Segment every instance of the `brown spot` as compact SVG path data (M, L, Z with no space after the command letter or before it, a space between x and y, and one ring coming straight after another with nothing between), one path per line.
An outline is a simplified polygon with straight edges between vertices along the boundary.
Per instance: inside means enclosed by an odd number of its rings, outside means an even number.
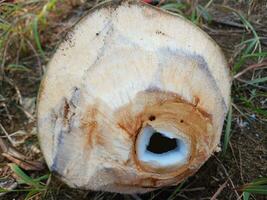
M158 30L157 32L156 30L156 34L157 34L165 36L167 35L163 32Z
M149 118L150 121L153 121L157 118L153 115L151 115Z
M64 124L68 123L68 115L70 110L70 106L67 100L65 98L64 103L64 107L63 116Z
M75 113L72 109L71 105L70 104L66 98L64 98L62 102L62 104L59 111L59 115L63 120L63 123L64 127L68 128L68 132L72 131L71 130L71 121L72 117L76 114ZM56 115L58 114L57 113L57 112L53 113ZM58 117L59 116L55 116L57 117L55 119Z

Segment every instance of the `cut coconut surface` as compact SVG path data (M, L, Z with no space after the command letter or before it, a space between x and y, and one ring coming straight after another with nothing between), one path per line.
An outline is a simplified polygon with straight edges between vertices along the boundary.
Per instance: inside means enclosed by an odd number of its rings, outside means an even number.
M105 3L89 12L80 22L75 25L64 41L59 47L49 63L46 74L40 87L38 103L38 125L40 145L49 168L70 186L84 189L101 190L124 193L145 192L163 186L176 184L196 172L218 147L225 116L229 107L231 79L224 56L214 41L200 29L182 17L161 10L138 1L124 1Z
M190 147L187 140L174 133L169 132L162 130L163 131L158 131L154 129L150 126L146 126L138 135L136 147L137 154L140 161L150 164L154 164L155 166L163 168L173 166L181 166L186 164L189 158L188 157L190 154Z

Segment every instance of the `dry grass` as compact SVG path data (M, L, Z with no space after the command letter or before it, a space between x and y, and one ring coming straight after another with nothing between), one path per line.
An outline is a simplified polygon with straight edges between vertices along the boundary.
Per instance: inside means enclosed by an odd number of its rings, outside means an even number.
M266 179L252 182L256 178L266 177L267 173L267 53L267 23L266 2L258 0L240 1L189 1L161 1L157 6L183 15L209 33L219 44L224 50L233 73L232 108L227 118L222 140L223 146L223 152L216 155L207 162L196 175L176 187L164 188L148 194L132 196L98 192L92 192L68 189L65 185L52 177L47 169L42 165L43 161L36 136L35 101L38 89L46 64L65 34L74 23L92 7L101 2L95 1L70 0L66 1L54 0L34 0L26 1L20 0L0 1L0 120L0 146L3 152L0 158L0 198L7 199L144 199L246 199L265 199L266 197L255 194L267 192Z

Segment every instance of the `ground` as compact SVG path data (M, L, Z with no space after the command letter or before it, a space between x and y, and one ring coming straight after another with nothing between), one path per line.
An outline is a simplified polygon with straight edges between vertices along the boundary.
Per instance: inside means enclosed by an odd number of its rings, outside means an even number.
M233 75L232 100L232 112L230 111L226 120L221 143L224 150L211 157L197 173L178 186L165 188L144 195L126 195L70 189L51 175L43 163L43 158L38 145L36 123L35 106L39 85L46 65L60 42L68 30L91 8L102 1L95 1L69 0L64 2L55 0L45 1L1 0L0 5L0 94L0 153L0 199L112 199L220 199L246 199L246 195L251 194L249 199L267 199L265 195L255 194L256 189L249 191L250 185L244 185L261 178L263 184L257 188L263 193L267 193L266 181L267 173L267 62L267 4L265 0L207 1L161 1L156 6L183 15L207 32L219 45L223 50L226 56ZM244 190L252 193L243 193ZM6 189L12 190L8 193Z

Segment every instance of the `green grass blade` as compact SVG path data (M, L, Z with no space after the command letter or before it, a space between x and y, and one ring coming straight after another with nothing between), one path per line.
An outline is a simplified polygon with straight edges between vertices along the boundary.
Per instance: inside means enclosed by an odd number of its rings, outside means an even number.
M267 57L267 52L259 52L257 53L247 54L242 56L242 58L251 58L256 57L254 58L264 57L262 58Z
M28 200L35 195L41 192L37 190L32 190L30 191L29 192L25 198L24 200Z
M247 192L243 192L243 200L249 200L250 195L251 194Z
M267 195L267 185L258 185L256 186L251 186L244 189L245 193L246 192L257 194L260 194Z
M177 194L177 192L178 194L185 183L185 181L184 181L180 183L168 198L167 200L171 200L175 199L175 198Z
M3 193L8 192L10 191L3 188L0 188L0 194Z
M260 108L254 106L251 101L250 101L245 98L240 98L240 99L243 103L243 105L251 110L251 111L261 115L267 117L267 111Z
M254 59L254 60L256 59L263 58L267 57L267 52L259 52L255 53L243 54L239 60L234 64L233 70L232 70L235 75L238 72L248 59Z
M258 179L257 179L250 183L250 185L258 185L267 184L267 178L260 178Z
M196 24L197 22L197 17L196 12L194 9L191 14L190 20L192 20L190 21Z
M176 12L180 14L182 14L182 10L186 8L186 5L182 3L167 3L169 4L162 5L161 8L169 11Z
M38 17L35 17L34 21L33 22L33 32L35 41L38 49L42 57L45 58L45 55L41 45L40 39L38 31Z
M258 43L258 41L256 38L254 39L250 42L249 42L247 47L244 52L244 54L246 54L253 53L253 52L255 48Z
M1 188L0 189L0 193L5 192L29 192L34 190L35 191L41 192L46 191L46 188L38 189L34 188L26 189L16 189L8 190Z
M15 64L9 64L6 69L8 70L15 71L23 71L27 72L32 71L23 65Z
M254 79L254 80L248 81L245 83L250 84L255 84L262 83L267 81L267 75L266 77Z
M44 175L40 177L34 179L34 181L39 182L45 180L49 178L50 174L45 174L47 175Z
M40 185L38 181L35 180L26 174L15 164L10 164L10 167L13 172L21 179L21 182L26 184L30 186L32 186L36 188L42 188L45 186Z
M198 14L199 12L199 16L198 19L201 15L209 24L211 22L212 18L210 14L209 13L206 8L200 5L198 5L197 8L196 7Z
M258 179L257 179L248 184L245 184L245 185L241 187L241 189L243 192L243 199L245 200L249 199L250 194L256 194L267 195L267 178L260 178Z
M223 148L223 154L225 154L229 143L231 130L232 118L232 106L230 103L230 106L227 118L225 133L224 137Z
M182 3L171 3L163 5L162 4L161 8L169 10L167 9L174 9L172 8L180 10L182 9L185 9L186 7L186 5Z

